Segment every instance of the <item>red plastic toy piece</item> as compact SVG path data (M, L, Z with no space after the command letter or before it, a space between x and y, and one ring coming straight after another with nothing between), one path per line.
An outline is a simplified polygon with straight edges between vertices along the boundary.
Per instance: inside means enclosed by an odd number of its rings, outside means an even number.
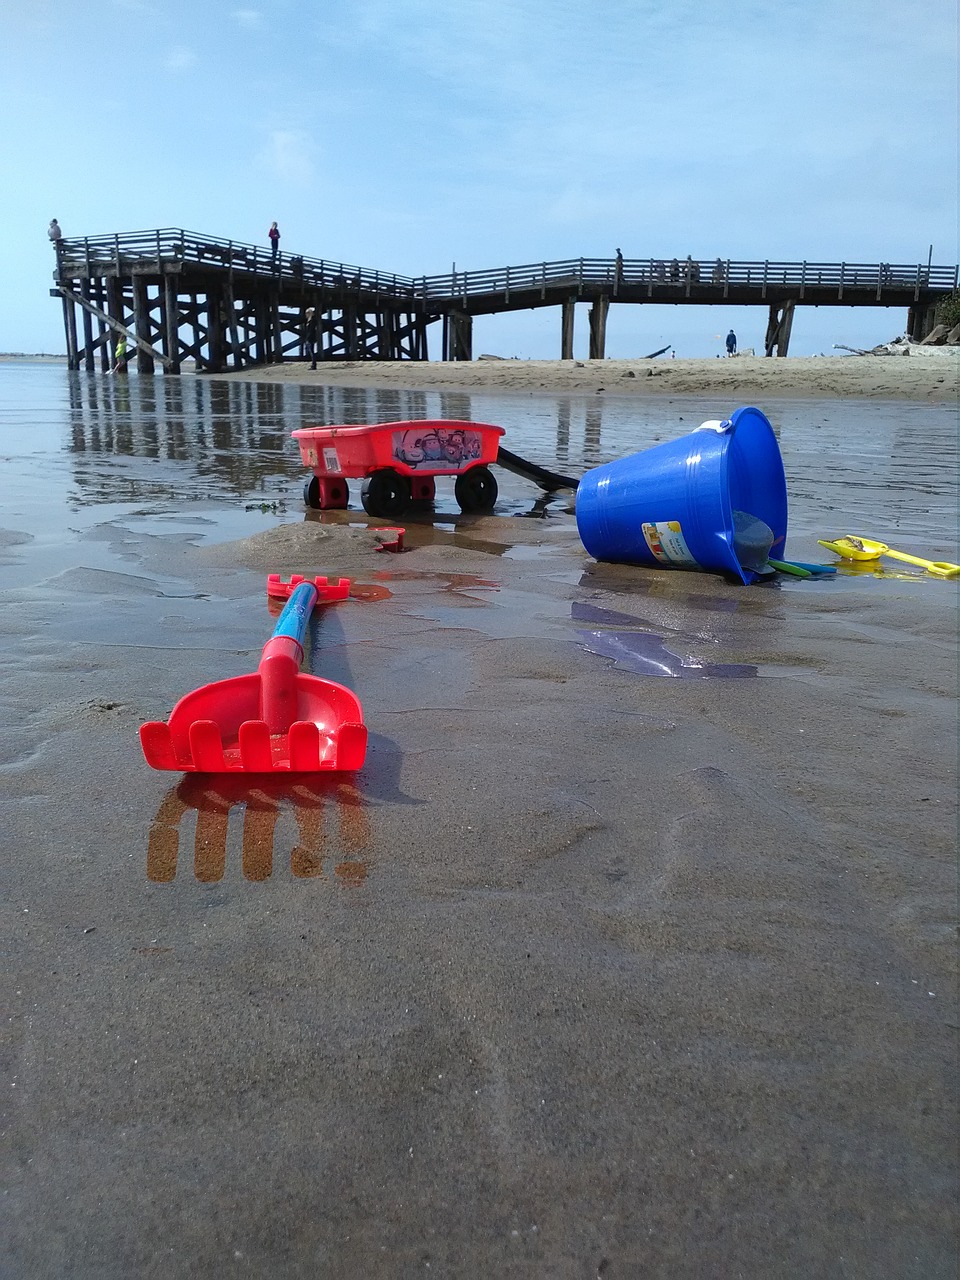
M404 550L404 537L406 530L400 527L392 528L384 527L372 530L375 535L388 534L396 535L393 539L378 540L377 551L400 552Z
M348 599L351 581L347 578L341 578L332 583L327 577L306 578L302 575L294 574L289 581L284 581L279 574L270 574L267 578L267 596L273 599L287 599L300 584L307 582L314 586L317 592L317 603Z

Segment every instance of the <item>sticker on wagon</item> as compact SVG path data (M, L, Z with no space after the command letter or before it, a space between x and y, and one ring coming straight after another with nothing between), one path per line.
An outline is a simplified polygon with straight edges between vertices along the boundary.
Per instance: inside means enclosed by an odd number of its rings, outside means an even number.
M683 535L680 523L676 521L643 522L642 528L643 536L650 551L659 562L670 565L685 565L694 566L698 563L690 551Z
M324 470L329 473L339 473L341 470L340 462L336 448L325 446L322 450Z
M448 429L441 426L430 425L425 431L421 426L393 432L392 451L394 460L400 462L413 469L422 468L429 471L458 471L476 462L482 457L482 432L459 427Z

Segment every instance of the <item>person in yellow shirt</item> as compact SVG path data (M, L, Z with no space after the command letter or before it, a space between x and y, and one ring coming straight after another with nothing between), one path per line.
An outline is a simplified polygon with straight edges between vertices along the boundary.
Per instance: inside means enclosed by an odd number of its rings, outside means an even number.
M127 372L127 339L125 333L120 333L117 338L115 347L116 361L114 366L111 372L115 374Z

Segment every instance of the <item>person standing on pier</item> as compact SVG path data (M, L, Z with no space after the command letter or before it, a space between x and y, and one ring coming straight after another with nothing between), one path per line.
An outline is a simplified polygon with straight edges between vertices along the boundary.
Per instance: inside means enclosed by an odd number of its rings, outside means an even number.
M55 218L51 220L48 229L48 236L56 249L58 243L62 238L62 232L58 220Z
M725 344L727 356L735 356L737 349L737 340L736 335L732 328L727 335Z
M271 223L268 234L271 245L271 252L272 262L276 265L279 249L280 234L277 222L275 221Z

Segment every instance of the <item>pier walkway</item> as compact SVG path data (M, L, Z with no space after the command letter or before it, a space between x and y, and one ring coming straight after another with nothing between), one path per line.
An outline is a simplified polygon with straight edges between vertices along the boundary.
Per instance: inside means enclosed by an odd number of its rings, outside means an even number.
M928 264L793 262L636 258L581 258L482 270L413 277L299 255L272 254L269 248L168 228L133 233L64 239L57 243L54 296L62 301L69 368L111 368L117 336L126 334L140 372L152 372L157 364L173 374L189 359L202 371L218 372L302 357L305 308L314 307L319 317L318 360L427 360L427 328L441 324L443 359L471 359L473 317L548 306L561 308L560 356L572 360L576 304L589 304L590 359L604 358L607 317L611 304L748 305L768 307L766 354L786 355L796 306L881 306L907 309L907 332L917 341L931 331L936 302L958 287L958 267Z

